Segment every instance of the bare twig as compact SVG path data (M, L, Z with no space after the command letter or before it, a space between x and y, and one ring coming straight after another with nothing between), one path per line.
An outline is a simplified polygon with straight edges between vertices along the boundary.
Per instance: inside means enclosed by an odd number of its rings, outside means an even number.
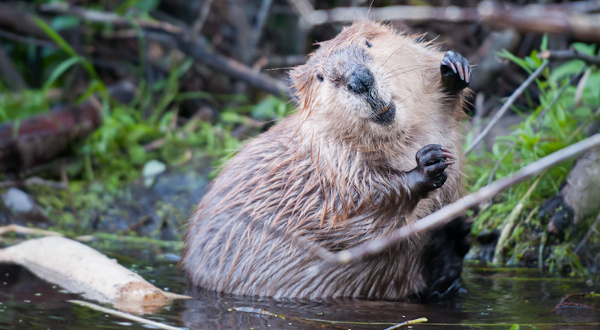
M516 144L514 143L512 143L512 144L505 152L495 164L495 165L491 172L490 173L488 180L487 185L491 184L494 179L495 175L505 157L513 150Z
M204 0L198 16L198 17L194 23L191 30L191 35L193 40L197 40L197 39L200 34L206 20L210 11L213 1L214 0L206 0L205 2Z
M135 20L136 24L145 29L153 29L162 31L171 37L168 41L160 40L168 46L173 47L174 45L188 56L220 72L253 85L270 93L277 95L287 95L287 86L281 81L256 71L241 63L219 54L211 53L204 48L200 43L193 39L189 33L184 32L181 28L169 23L161 22L154 22L143 20ZM130 27L132 22L130 20L111 13L96 11L91 11L80 7L72 6L65 6L62 4L50 4L42 6L44 11L76 16L89 21L106 23L110 23L116 26Z
M52 188L53 189L65 189L66 187L64 183L60 182L45 180L38 177L32 177L23 181L19 180L20 181L0 181L0 188L9 187L16 187L23 186L38 185Z
M600 57L581 53L574 48L571 48L567 50L548 50L540 52L538 55L540 58L552 60L561 61L575 60L575 59L584 61L588 64L600 65Z
M526 81L521 84L506 101L504 104L497 112L484 129L474 140L465 152L465 156L471 151L472 151L477 144L488 134L491 129L496 123L512 105L516 100L526 89L543 71L547 67L549 62L545 61L537 70L530 75Z
M131 19L125 18L113 13L87 9L75 6L70 6L65 3L51 3L40 6L40 11L49 13L60 14L65 14L75 16L90 22L99 23L110 24L117 27L131 27L133 21L142 28L160 29L172 33L183 33L182 29L169 23L158 21L151 21L143 19Z
M572 297L577 296L585 296L591 294L593 294L593 292L582 292L578 293L574 293L568 294L560 300L560 301L550 313L554 313L558 311L558 309L564 306L577 306L582 308L594 310L594 308L593 307L581 304L567 303L569 302L565 302Z
M287 88L283 82L279 80L253 70L247 66L241 63L219 54L209 53L204 47L185 36L180 34L175 34L174 36L177 42L179 49L192 58L201 62L210 67L230 76L247 82L270 93L277 95L287 95Z
M574 99L574 106L577 110L582 104L581 102L583 97L583 92L586 84L591 74L592 70L591 68L586 68L584 67L585 72L579 81L577 85L577 86Z
M578 245L574 251L576 255L577 254L585 244L594 231L595 232L597 233L597 229L596 228L597 226L600 222L600 215L599 213L594 222L590 227L588 231L582 240Z
M482 128L485 109L485 96L483 92L481 92L476 94L475 101L475 108L474 115L471 122L472 126L470 130L474 137L480 134ZM482 149L481 147L476 150L477 155L481 155Z
M388 247L408 236L445 224L463 213L467 210L492 197L512 186L540 172L565 160L576 156L593 147L600 145L600 134L596 134L588 138L551 154L528 165L512 175L502 178L472 194L466 196L421 219L414 223L405 226L394 231L388 235L367 242L353 248L339 252L332 256L328 254L322 256L326 263L321 266L325 267L327 263L334 263L345 264L362 260L366 256L379 253Z
M564 34L587 40L600 40L600 22L598 15L586 13L596 10L600 7L600 1L585 1L585 4L541 5L532 5L518 6L502 4L490 1L483 1L476 7L458 7L454 6L442 7L400 5L377 8L361 7L341 7L325 10L315 10L308 0L287 0L299 15L304 23L309 26L313 26L331 23L345 23L367 18L375 20L392 21L427 22L433 21L475 23L482 22L490 26L503 29L512 28L524 32Z
M253 30L251 34L249 43L248 50L251 56L254 54L258 44L258 42L263 32L264 24L266 20L267 15L272 3L272 0L263 0L260 8L256 17L256 22Z
M6 52L5 53L4 48L0 47L0 74L4 79L4 83L10 87L14 91L19 91L28 87L23 77L19 71L18 71L13 62Z
M583 73L586 69L586 67L584 67L577 73L573 75L569 81L569 82L565 83L561 88L556 94L550 103L540 112L536 118L536 122L539 119L543 118L545 115L554 105L560 98L564 93L568 87L575 83L575 82Z
M63 236L62 234L54 231L42 230L43 229L24 227L19 225L13 224L8 225L0 227L0 236L4 235L7 233L15 233L27 235L48 236Z
M0 30L0 38L1 38L21 43L28 44L45 47L59 47L55 43L51 41L22 36L8 31ZM0 10L2 9L0 6Z

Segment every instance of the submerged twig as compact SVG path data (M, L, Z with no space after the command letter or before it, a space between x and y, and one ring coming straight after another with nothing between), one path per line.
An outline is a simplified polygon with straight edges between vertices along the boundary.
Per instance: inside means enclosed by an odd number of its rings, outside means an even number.
M297 317L274 313L261 308L247 307L232 307L232 311L248 313L255 315L273 317L285 320L292 320L315 326L324 327L324 326L344 329L348 329L347 325L363 325L367 324L374 325L387 325L392 323L382 322L373 323L371 322L340 321L321 319ZM402 327L425 322L428 322L428 318L423 317L412 320L393 325L384 330L398 329ZM346 326L341 327L342 324Z
M590 306L583 304L575 303L571 303L565 302L572 297L577 296L587 296L585 295L593 294L593 292L580 292L578 293L574 293L568 294L560 300L560 301L550 313L554 313L558 311L558 309L564 306L574 306L587 309L594 310L594 308Z
M126 319L143 324L149 325L156 328L160 329L175 330L181 330L182 328L172 326L168 325L158 322L150 320L137 316L127 313L103 307L99 305L84 301L78 300L67 300L67 302L81 306L87 307L97 311L119 317Z
M513 93L506 101L504 104L497 112L484 129L474 140L465 152L465 156L471 151L472 151L477 144L488 134L491 129L496 123L512 105L516 100L525 90L543 71L547 67L549 62L545 61L542 65L527 78Z
M398 329L402 327L409 326L415 324L421 323L428 322L428 319L424 317L422 317L420 318L406 321L390 327L383 329L386 330L391 330Z
M350 249L338 252L331 258L325 258L325 264L320 265L322 269L327 264L345 264L362 260L366 256L377 254L406 237L447 223L469 209L494 196L508 188L556 164L578 155L593 147L600 145L600 134L596 134L586 139L555 152L526 166L517 172L511 175L498 180L491 184L482 188L476 192L466 196L421 219L416 222L397 229L388 235L367 242Z

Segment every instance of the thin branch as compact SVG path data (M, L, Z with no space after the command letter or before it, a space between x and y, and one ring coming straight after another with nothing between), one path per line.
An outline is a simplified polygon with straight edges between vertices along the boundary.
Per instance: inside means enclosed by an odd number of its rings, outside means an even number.
M321 255L325 262L319 268L323 268L328 264L345 264L362 260L366 256L377 254L399 241L409 236L447 223L458 216L464 214L467 210L496 195L508 188L561 162L578 155L592 148L600 145L600 134L596 134L588 138L551 154L528 165L512 175L502 178L472 194L468 195L413 223L400 228L385 236L370 241L350 249L339 252L333 255Z
M3 78L4 83L10 87L12 91L18 91L28 88L27 84L19 71L16 67L9 55L4 51L4 48L0 47L0 74Z
M42 179L38 177L32 177L22 181L23 180L11 181L0 181L0 188L11 187L23 187L27 186L36 185L48 187L54 189L66 189L64 182L59 182L47 180Z
M587 64L600 65L600 57L581 53L575 48L571 48L567 50L548 50L540 52L538 55L540 58L545 59L560 61L577 60L581 60L587 63Z
M4 235L8 233L16 233L25 235L48 236L63 236L63 234L53 231L44 230L36 228L31 228L18 225L14 224L9 225L0 227L0 236Z
M248 49L249 52L251 57L254 54L261 36L262 36L263 31L266 18L272 3L272 0L263 0L260 8L258 13L256 17L256 22L253 30L251 34Z
M568 87L575 83L584 72L586 68L587 67L584 67L577 73L571 76L569 82L565 83L561 88L556 94L549 104L540 112L536 118L536 122L539 119L543 118L547 112L551 109L564 93ZM541 126L541 121L539 121L539 122Z
M496 173L505 157L513 150L516 145L514 142L510 145L510 146L495 164L495 165L491 172L490 173L487 184L488 185L492 183L494 179Z
M545 61L537 70L530 75L526 81L521 84L506 101L504 104L497 112L488 124L484 129L474 140L465 152L465 156L488 134L491 129L496 123L512 105L516 100L526 89L543 71L547 67L549 62Z
M574 251L576 255L577 254L585 244L593 232L597 232L596 228L597 226L600 222L600 215L599 213L594 222L590 227L584 238L582 240L578 245Z
M181 34L174 34L173 36L178 44L177 48L194 59L210 67L230 76L247 82L270 93L280 96L287 94L287 86L281 81L256 71L241 63L219 54L209 52L202 46L198 43L191 40L188 37Z
M39 39L32 37L27 37L17 34L3 30L0 30L0 38L6 39L11 41L38 46L43 47L58 47L54 42L46 40ZM1 11L1 6L0 9Z
M214 0L205 0L207 1L203 1L203 4L199 12L198 18L197 18L192 27L191 32L191 36L193 40L197 40L198 36L199 36L207 18L211 8L213 1Z
M65 3L52 3L48 4L40 5L40 11L43 12L58 14L65 14L78 17L87 21L97 23L110 24L116 27L131 27L132 23L130 19L122 17L113 13L87 9L75 6L70 6ZM132 19L136 24L143 28L158 29L173 33L183 33L182 29L179 27L166 22L156 21L151 21L143 19Z
M176 47L190 57L222 73L237 79L244 81L268 92L280 96L287 95L287 87L285 83L255 70L239 62L219 54L207 51L203 45L196 40L192 39L192 36L179 27L165 22L153 22L145 20L134 20L140 27L146 29L152 29L164 32L167 40L158 40L169 47ZM116 26L131 27L131 21L114 14L100 11L91 11L84 8L73 6L65 6L62 4L50 4L48 5L43 5L43 11L75 16L87 20L94 22L109 23Z

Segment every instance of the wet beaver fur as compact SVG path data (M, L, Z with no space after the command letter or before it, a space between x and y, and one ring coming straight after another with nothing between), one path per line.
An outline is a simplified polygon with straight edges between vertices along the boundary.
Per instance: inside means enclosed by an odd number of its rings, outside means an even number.
M461 131L465 90L472 74L464 57L450 51L445 53L413 36L399 33L390 27L371 21L359 21L346 28L334 39L322 43L305 64L294 69L291 74L298 104L296 112L250 142L237 153L214 180L190 220L182 263L193 285L227 293L285 298L309 298L346 297L388 299L426 299L442 296L456 288L462 268L462 260L469 247L466 238L469 228L462 218L432 232L411 237L376 255L356 264L332 266L318 273L312 267L322 261L305 247L307 243L335 252L353 247L417 220L460 198L463 194Z

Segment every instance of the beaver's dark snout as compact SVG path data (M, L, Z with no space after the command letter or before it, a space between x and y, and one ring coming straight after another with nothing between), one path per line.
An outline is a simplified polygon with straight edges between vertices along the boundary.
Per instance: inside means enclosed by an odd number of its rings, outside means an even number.
M360 94L365 93L371 90L374 84L374 77L371 71L367 67L363 66L356 66L351 72L347 80L346 86L349 91L355 94Z

